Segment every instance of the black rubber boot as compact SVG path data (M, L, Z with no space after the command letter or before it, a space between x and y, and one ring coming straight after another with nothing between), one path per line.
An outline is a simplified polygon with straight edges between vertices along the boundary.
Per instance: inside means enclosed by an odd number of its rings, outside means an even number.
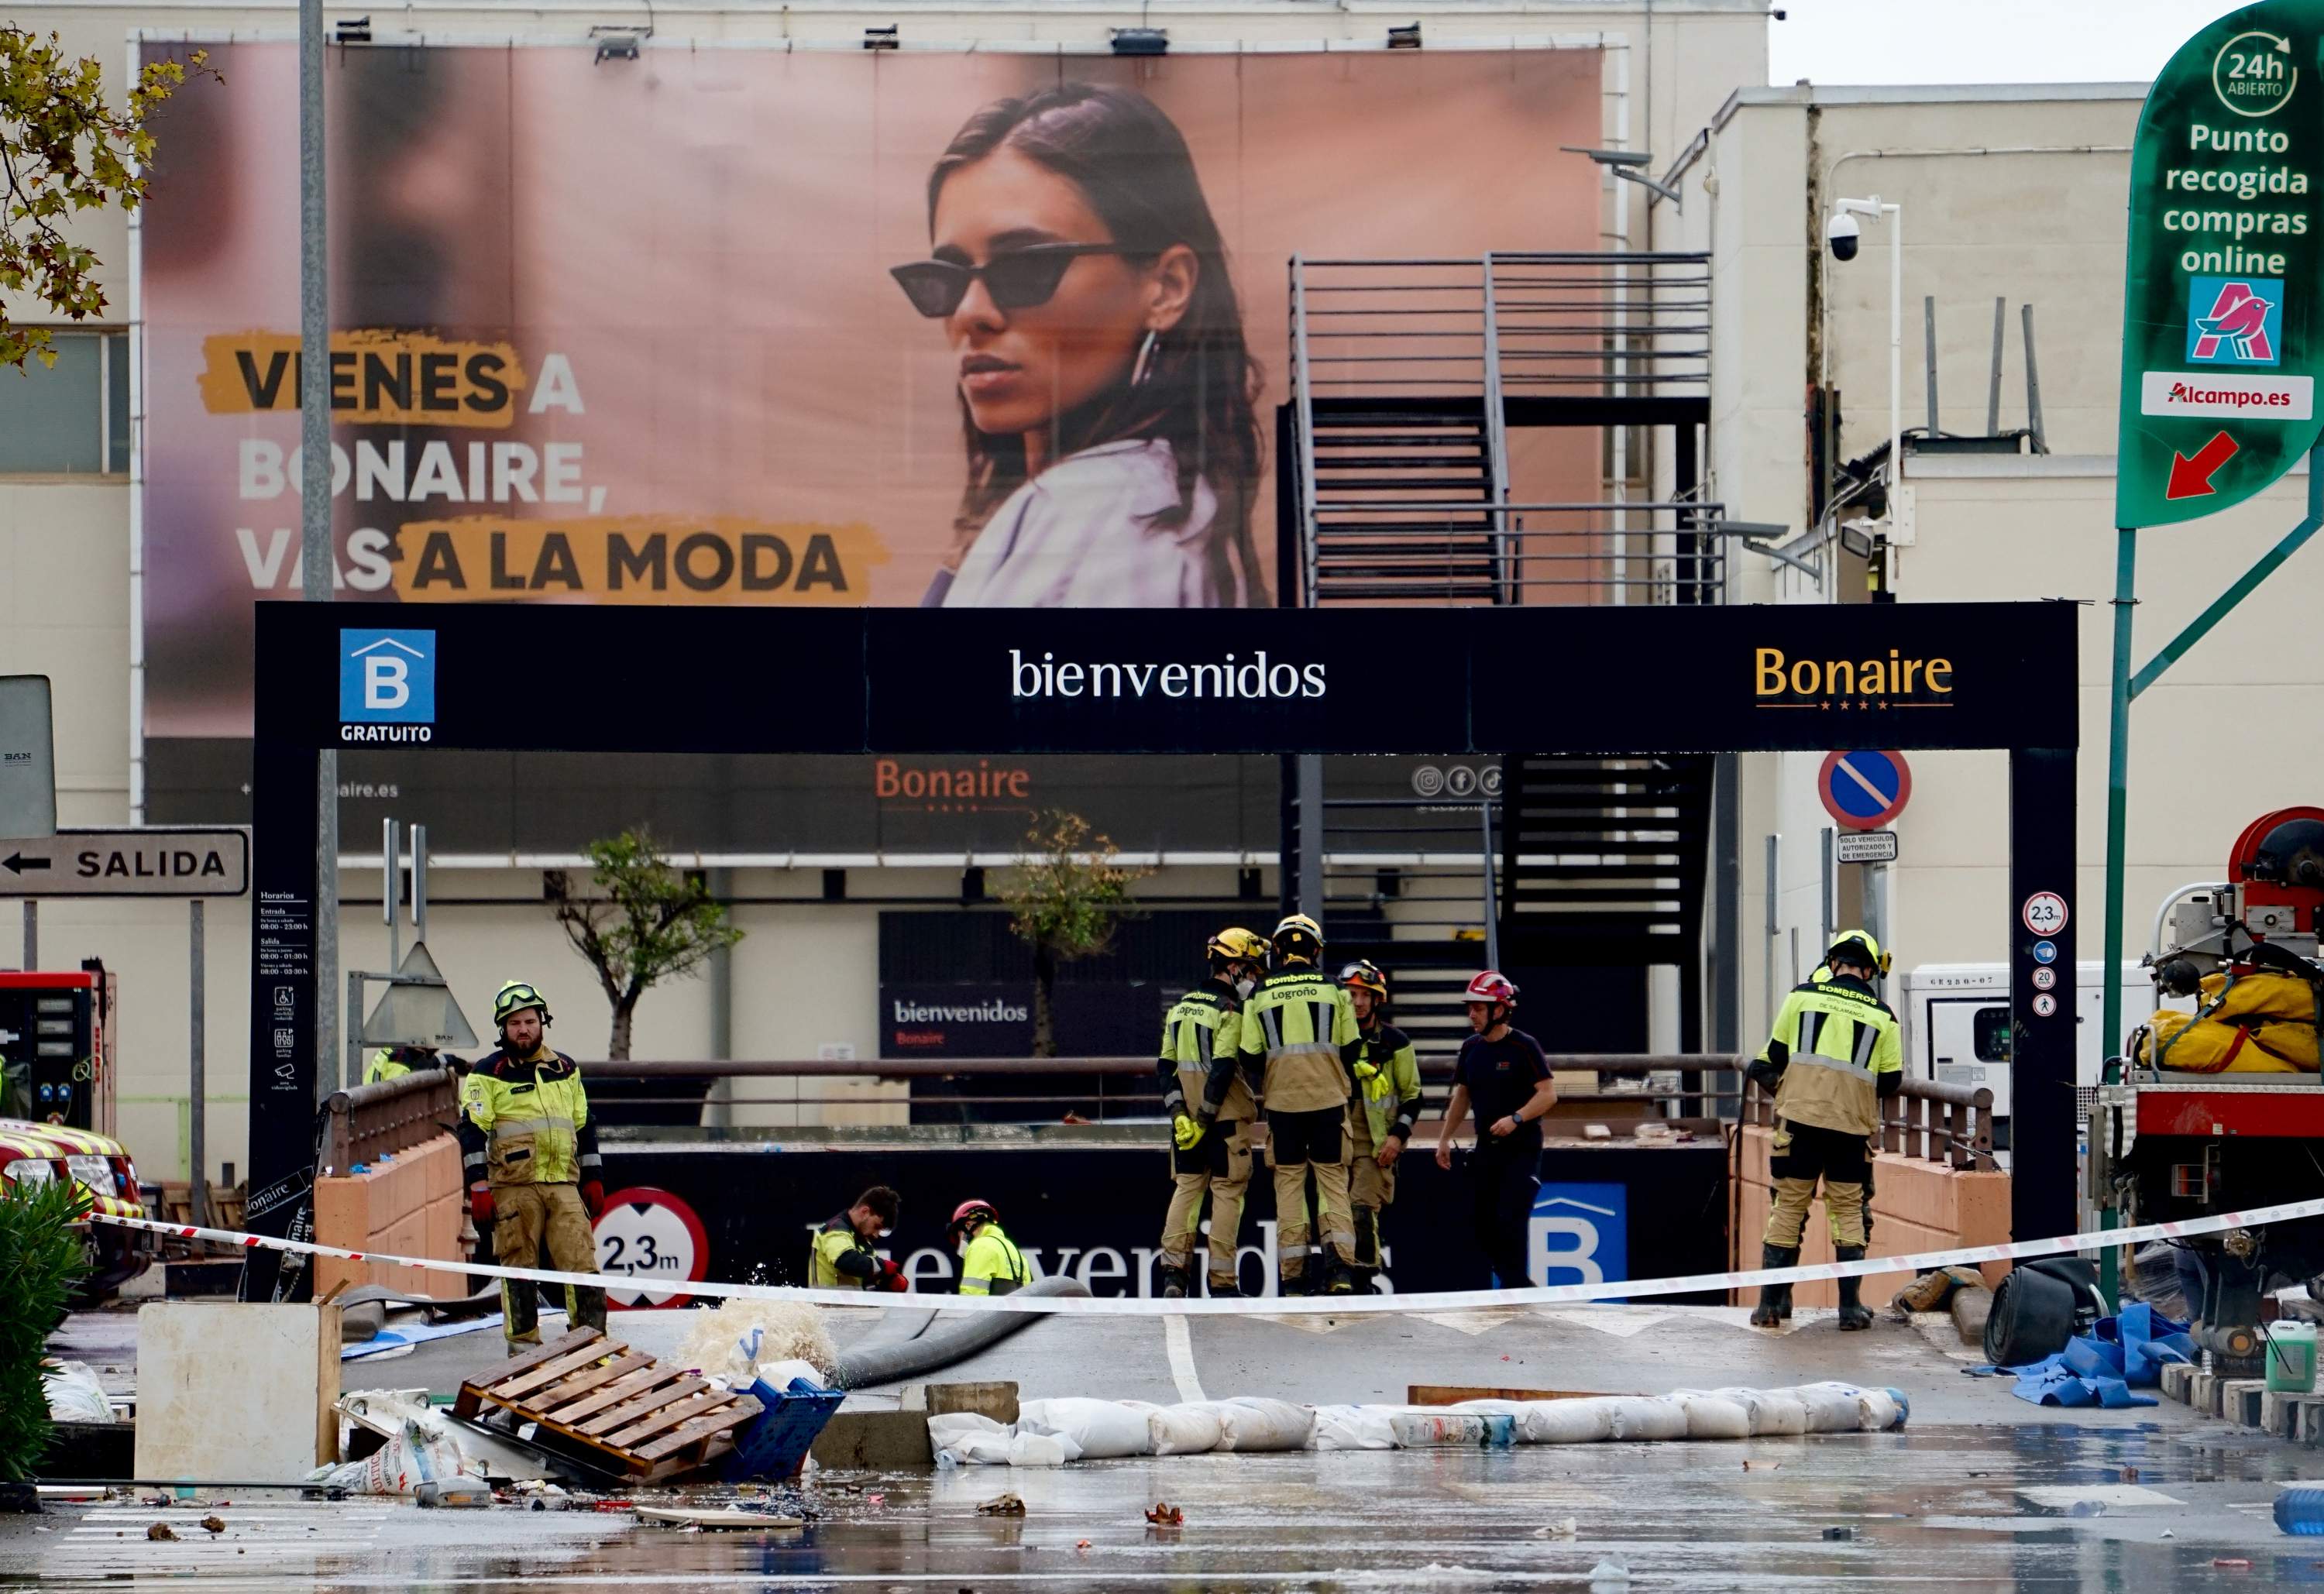
M1749 1320L1753 1327L1775 1327L1790 1319L1792 1313L1792 1287L1789 1284L1776 1285L1762 1285L1759 1301ZM1764 1242L1760 1266L1764 1270L1797 1266L1800 1251L1798 1247L1784 1248Z
M1222 1285L1214 1281L1210 1285L1208 1291L1209 1297L1214 1299L1240 1299L1243 1295L1237 1285Z
M1843 1276L1838 1280L1839 1307L1838 1328L1844 1332L1868 1330L1874 1322L1872 1312L1863 1306L1860 1300L1861 1277ZM1867 1248L1860 1246L1837 1247L1834 1254L1840 1261L1855 1261L1864 1259Z
M1347 1265L1334 1264L1329 1271L1324 1292L1329 1295L1353 1295L1357 1288L1354 1271Z
M1162 1298L1170 1299L1185 1298L1188 1292L1188 1276L1185 1269L1165 1267L1160 1271L1161 1285L1160 1295Z

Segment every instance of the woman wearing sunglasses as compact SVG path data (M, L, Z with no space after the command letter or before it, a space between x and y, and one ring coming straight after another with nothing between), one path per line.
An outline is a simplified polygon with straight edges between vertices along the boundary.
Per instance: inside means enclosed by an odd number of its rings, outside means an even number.
M952 554L924 601L929 606L1230 606L1266 601L1248 521L1262 453L1252 402L1259 374L1248 354L1222 242L1183 136L1154 104L1129 90L1070 84L986 106L969 119L933 169L928 187L932 258L892 272L920 315L942 321L956 360L969 465Z

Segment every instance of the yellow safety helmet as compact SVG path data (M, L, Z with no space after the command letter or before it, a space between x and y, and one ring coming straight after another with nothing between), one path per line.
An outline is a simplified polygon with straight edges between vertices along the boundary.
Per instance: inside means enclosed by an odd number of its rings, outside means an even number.
M1867 930L1856 928L1842 932L1827 952L1825 961L1828 965L1840 960L1873 967L1883 976L1888 973L1891 964L1891 956L1881 949L1876 938Z
M493 1009L494 1026L503 1027L511 1015L528 1008L538 1009L544 1026L553 1021L553 1017L545 1000L530 982L512 981L503 984L496 995Z
M1313 963L1320 958L1323 944L1323 934L1320 925L1312 917L1304 914L1293 914L1283 918L1275 928L1271 939L1276 952L1281 958Z
M1267 958L1268 944L1253 931L1240 926L1230 926L1221 930L1209 938L1205 950L1208 960L1215 968L1237 962L1263 965Z

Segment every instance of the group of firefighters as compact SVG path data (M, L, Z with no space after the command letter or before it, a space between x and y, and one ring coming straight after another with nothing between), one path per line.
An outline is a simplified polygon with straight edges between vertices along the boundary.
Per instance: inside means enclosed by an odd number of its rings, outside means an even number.
M1205 945L1205 979L1168 1009L1156 1065L1172 1134L1172 1189L1160 1244L1161 1295L1176 1299L1192 1294L1208 1204L1206 1290L1213 1298L1240 1295L1240 1220L1254 1159L1264 1145L1277 1212L1277 1287L1283 1295L1371 1292L1386 1263L1380 1222L1422 1106L1419 1068L1410 1037L1388 1020L1388 977L1363 959L1325 976L1322 926L1294 913L1265 938L1240 926L1221 929ZM1795 1266L1809 1208L1821 1184L1838 1258L1864 1257L1879 1102L1903 1088L1899 1023L1876 989L1890 961L1869 932L1849 929L1837 939L1811 979L1790 992L1749 1074L1775 1095L1772 1208L1763 1238L1763 1267ZM490 1254L504 1266L595 1273L594 1223L604 1203L601 1158L577 1064L546 1044L551 1012L533 985L512 981L494 998L498 1046L474 1064L442 1058L461 1078L459 1133L471 1215ZM1543 1048L1510 1022L1518 992L1507 977L1489 969L1466 986L1469 1025L1434 1151L1439 1166L1452 1167L1452 1138L1473 1111L1478 1133L1471 1163L1473 1229L1500 1286L1531 1283L1527 1239L1545 1118L1556 1098ZM876 1248L901 1217L897 1192L875 1185L816 1230L809 1253L810 1286L895 1291L910 1287L899 1266ZM962 1258L962 1295L1005 1295L1028 1282L1031 1270L991 1203L972 1199L955 1209L946 1234ZM503 1327L512 1351L539 1342L538 1292L531 1281L503 1281ZM572 1324L604 1328L604 1290L567 1284L564 1301ZM367 1083L439 1061L428 1050L391 1048L372 1058ZM1793 1313L1788 1285L1765 1287L1751 1322L1776 1327ZM1840 1280L1841 1330L1870 1325L1853 1278Z

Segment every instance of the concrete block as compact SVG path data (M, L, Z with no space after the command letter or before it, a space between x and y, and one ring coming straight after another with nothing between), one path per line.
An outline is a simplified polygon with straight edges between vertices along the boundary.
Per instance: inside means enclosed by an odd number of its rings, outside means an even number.
M1019 1417L1019 1386L1012 1381L978 1381L926 1385L926 1416L965 1413L982 1415L1004 1424L1013 1424Z
M354 1249L366 1248L373 1230L372 1182L363 1176L334 1176L317 1180L314 1186L316 1236L319 1243Z
M2266 1387L2264 1379L2221 1380L2221 1414L2228 1420L2248 1427L2262 1426L2261 1402Z
M934 1453L924 1411L906 1411L885 1402L851 1395L816 1440L810 1452L819 1466L842 1469L886 1470L933 1467Z
M1989 1289L1963 1287L1956 1290L1949 1301L1948 1309L1962 1343L1974 1346L1981 1346L1987 1322L1991 1313L1994 1298Z
M2191 1363L2164 1363L2160 1369L2161 1389L2163 1396L2184 1404L2191 1404L2191 1387L2197 1369Z
M159 1303L141 1306L138 1315L136 1474L137 1478L294 1482L337 1456L340 1334L338 1311L301 1304Z
M2324 1396L2309 1394L2284 1396L2293 1407L2295 1418L2292 1437L2302 1445L2313 1447L2324 1442Z
M2194 1409L2217 1414L2216 1385L2217 1381L2215 1375L2197 1370L2190 1381L2188 1403Z
M2297 1439L2300 1414L2299 1402L2303 1399L2315 1399L2319 1397L2269 1391L2262 1395L2260 1427L2272 1436L2282 1439Z

